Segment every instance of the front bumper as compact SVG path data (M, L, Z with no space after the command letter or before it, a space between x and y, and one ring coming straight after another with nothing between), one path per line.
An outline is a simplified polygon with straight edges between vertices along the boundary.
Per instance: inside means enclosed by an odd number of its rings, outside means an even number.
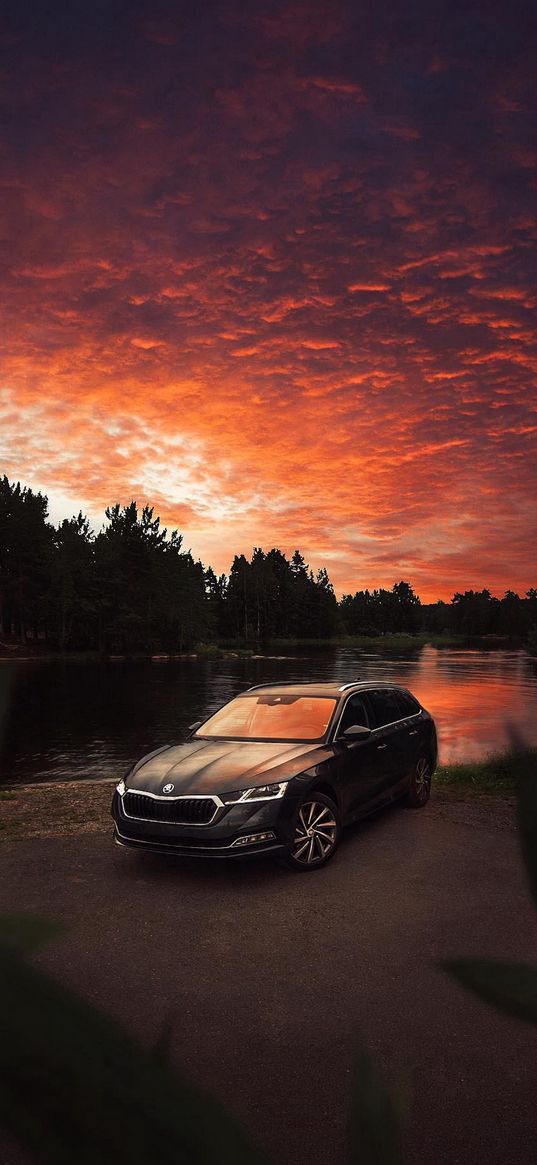
M239 847L221 846L207 847L190 845L186 846L179 843L169 844L161 841L123 836L116 825L113 838L118 846L174 856L193 857L205 857L225 859L255 857L284 851L286 846L277 842L258 843L251 846L244 845Z
M229 858L253 856L284 851L288 847L292 834L292 823L295 807L295 798L287 796L275 802L241 803L227 807L224 813L219 815L215 823L207 825L179 825L152 820L142 820L129 817L124 811L123 800L116 791L113 798L111 810L115 825L115 840L118 845L141 850L186 856ZM273 832L274 838L265 841L234 846L234 842L243 837L262 832Z

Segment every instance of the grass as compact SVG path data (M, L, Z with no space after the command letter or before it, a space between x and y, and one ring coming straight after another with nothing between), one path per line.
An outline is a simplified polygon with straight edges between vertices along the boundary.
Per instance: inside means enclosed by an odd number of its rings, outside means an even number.
M440 786L448 786L493 794L515 794L518 779L524 776L533 775L537 778L537 747L524 750L494 754L481 761L463 763L441 766L436 770L435 783Z
M270 639L269 648L300 647L304 646L322 648L327 646L336 647L347 647L370 648L378 651L412 647L418 648L428 644L435 646L459 646L465 641L460 637L453 635L435 635L423 632L414 634L408 633L389 633L377 636L358 635L348 636L336 636L330 639L299 638L289 639Z

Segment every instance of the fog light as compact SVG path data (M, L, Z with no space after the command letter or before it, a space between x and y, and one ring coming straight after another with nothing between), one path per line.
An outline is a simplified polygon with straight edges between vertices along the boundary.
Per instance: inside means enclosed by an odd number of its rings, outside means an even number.
M239 837L233 842L231 848L241 846L259 843L275 839L275 834L270 831L266 832L262 832Z

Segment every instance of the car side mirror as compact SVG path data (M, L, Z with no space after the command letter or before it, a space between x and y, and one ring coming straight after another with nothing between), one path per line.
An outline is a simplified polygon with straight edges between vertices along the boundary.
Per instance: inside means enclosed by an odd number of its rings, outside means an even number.
M192 724L188 727L187 731L191 733L195 732L202 724L204 722L200 721L197 721Z
M350 725L343 733L341 737L345 742L350 744L365 740L371 735L371 730L367 727L363 725Z

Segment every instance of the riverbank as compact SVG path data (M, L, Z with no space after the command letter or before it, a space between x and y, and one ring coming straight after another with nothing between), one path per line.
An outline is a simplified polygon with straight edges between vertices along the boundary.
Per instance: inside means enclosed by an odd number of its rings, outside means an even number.
M471 637L421 632L415 634L405 633L388 633L376 636L337 636L327 639L303 638L279 638L271 639L261 647L245 646L241 642L228 640L217 643L198 643L188 651L174 652L137 651L120 653L89 651L64 651L27 645L0 643L0 663L8 661L22 662L60 660L86 662L122 662L151 661L157 663L172 661L207 659L282 659L292 657L294 650L302 654L307 647L318 651L341 648L359 649L381 654L385 652L422 649L425 645L440 648L480 649L484 650L525 648L531 655L530 648L519 641L495 636Z
M111 777L96 781L78 781L29 785L0 790L0 840L20 840L28 838L75 835L107 831L111 830L110 803L115 778ZM520 754L501 754L476 763L440 766L435 775L433 793L434 802L440 806L457 801L483 801L485 808L490 799L503 800L510 807L514 804L516 780L529 771L537 773L537 748Z

